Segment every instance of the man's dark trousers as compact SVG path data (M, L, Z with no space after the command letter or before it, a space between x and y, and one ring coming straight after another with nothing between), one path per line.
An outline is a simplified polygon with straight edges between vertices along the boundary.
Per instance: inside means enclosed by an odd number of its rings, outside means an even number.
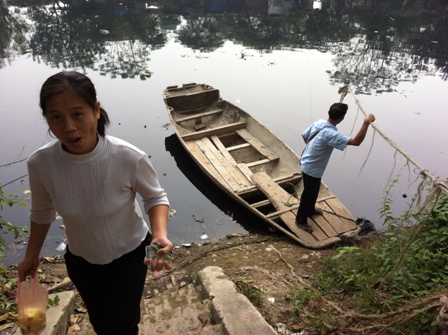
M314 214L315 206L319 192L321 182L321 178L316 178L308 175L302 172L302 177L304 185L304 189L300 199L300 203L296 218L296 224L303 225L307 224L307 218Z

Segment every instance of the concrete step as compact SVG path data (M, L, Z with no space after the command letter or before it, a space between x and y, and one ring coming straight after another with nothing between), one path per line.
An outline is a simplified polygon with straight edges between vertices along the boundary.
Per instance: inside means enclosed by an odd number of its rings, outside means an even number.
M211 299L214 318L222 324L224 330L224 334L229 335L277 335L277 332L267 322L260 313L253 305L245 295L239 293L234 283L226 276L221 268L214 266L210 266L205 268L198 273L201 285L209 298Z
M143 320L140 325L141 335L157 334L162 335L194 335L207 331L208 334L217 335L277 335L276 331L269 325L256 308L252 304L247 297L239 293L234 283L226 276L221 268L214 266L210 266L198 271L197 282L187 284L188 280L183 282L181 277L177 278L171 276L160 282L155 295L149 299L145 299L142 315ZM149 284L154 289L157 284L153 282Z
M176 335L180 334L187 335L203 334L206 329L207 334L216 335L224 335L221 324L217 324L213 317L210 299L204 299L202 295L201 288L192 284L188 284L177 289L167 290L154 296L149 299L143 299L142 316L139 335L148 335L152 334L165 335Z
M139 335L199 335L205 332L210 335L277 335L276 331L269 325L259 312L243 294L239 293L233 282L226 276L221 268L214 266L210 266L199 271L196 282L170 276L168 281L156 281L152 280L145 286L150 289L142 301L140 329ZM51 300L57 294L60 300L58 305L47 310L47 326L41 335L96 335L88 321L88 314L84 315L80 330L66 334L68 319L73 312L75 300L75 293L71 290L50 295ZM14 335L22 335L18 328Z

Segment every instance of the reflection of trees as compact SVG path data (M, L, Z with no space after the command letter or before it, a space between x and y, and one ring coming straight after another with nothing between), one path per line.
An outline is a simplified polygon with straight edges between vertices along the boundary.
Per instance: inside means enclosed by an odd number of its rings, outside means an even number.
M224 41L224 36L222 32L219 28L225 28L221 25L217 25L215 16L203 17L205 16L200 17L195 15L191 15L185 25L181 25L178 34L179 41L184 45L196 50L204 51L208 52L213 51L223 45Z
M394 10L380 2L372 1L368 8L343 9L341 6L319 11L313 11L300 9L280 17L270 17L266 15L248 13L216 16L216 29L226 33L225 38L263 52L279 49L294 49L298 48L315 49L335 55L334 63L337 68L330 74L330 79L334 84L349 83L360 93L365 93L391 91L400 81L414 81L423 75L432 75L439 71L445 80L448 76L448 59L447 40L448 24L445 18L446 11L425 13L422 6L409 2L413 6L401 8L394 2Z
M34 58L52 66L66 68L91 68L99 71L104 75L108 74L114 77L120 76L124 78L139 76L141 71L146 68L150 53L153 48L159 48L165 44L165 38L159 28L158 17L154 15L115 15L110 11L99 12L91 11L70 10L56 10L45 7L30 8L30 16L35 22L35 32L30 43Z
M365 93L390 91L402 81L415 81L423 75L434 75L438 71L442 72L443 78L447 79L447 62L448 58L446 36L448 29L446 20L436 15L427 15L422 12L407 11L400 8L400 11L383 10L358 12L351 16L352 20L359 23L359 28L356 35L352 36L349 42L335 46L333 52L335 56L334 63L337 69L331 75L331 81L335 83L349 83L357 89L358 93Z
M302 20L296 17L296 21L291 20L290 17L281 18L274 18L263 15L241 15L234 18L227 23L232 28L229 32L229 34L234 41L247 47L266 52L278 49L284 49L296 43L300 43L300 37L293 34L294 29L302 25Z
M443 11L435 11L430 13L425 13L419 25L419 31L415 31L415 33L409 36L408 41L409 51L414 54L419 55L419 59L415 59L415 68L422 70L430 69L433 67L442 73L442 78L447 81L448 77L448 42L447 38L448 34L448 29L447 10ZM431 65L431 59L435 60Z
M40 62L59 68L84 68L93 67L94 63L95 57L105 52L104 41L99 40L95 19L84 16L71 15L71 11L56 11L46 7L32 7L29 11L30 16L35 23L35 32L31 39L30 44L33 58Z
M112 77L120 76L123 78L139 76L142 80L146 78L139 73L147 67L150 60L150 54L152 50L159 49L165 45L166 41L166 37L162 32L160 28L160 21L159 16L153 15L126 15L122 16L112 16L103 26L107 29L111 26L111 40L105 43L106 52L101 55L101 60L95 65L103 75L110 73Z
M295 0L296 6L283 16L272 17L260 11L260 6L252 10L247 6L237 11L211 15L205 13L207 1L196 1L196 7L188 11L185 18L175 13L187 0L167 0L157 14L144 10L136 10L140 3L135 0L127 0L120 6L110 2L105 6L94 1L72 0L65 8L51 7L38 7L30 9L31 18L35 21L35 32L30 41L33 58L56 67L91 68L113 77L136 77L147 65L151 51L162 47L167 41L165 31L177 32L180 43L195 50L211 52L223 45L226 39L263 52L281 49L314 49L334 55L335 70L330 73L330 79L334 84L349 83L359 91L364 93L390 91L401 81L416 81L421 75L440 73L445 80L448 76L448 22L445 9L427 11L425 7L430 2L432 6L438 1L392 0L387 2L375 0L362 1L364 7L356 0L328 0L329 5L321 10L309 10L310 0ZM10 28L0 32L0 51L5 54L5 46L23 35L24 27L18 24L23 34L12 35ZM100 35L100 29L110 30L109 35ZM7 17L12 22L11 16L6 16L3 7L0 18ZM25 45L17 42L13 45Z
M365 93L391 91L400 81L416 81L421 75L433 74L437 71L443 71L443 78L447 77L447 60L448 54L446 38L448 30L447 21L442 17L447 13L428 15L421 11L415 11L415 6L410 10L403 8L392 11L382 3L379 9L366 8L343 9L339 6L328 10L314 11L300 9L280 17L269 17L265 15L238 15L222 20L218 24L229 28L226 37L247 47L263 51L278 49L293 49L298 48L315 49L335 55L334 62L336 69L330 73L330 80L336 84L351 84L360 93ZM372 2L371 6L376 7L378 3Z
M5 65L5 60L11 59L15 54L22 54L26 52L28 48L28 42L25 36L29 28L23 19L18 15L11 13L9 9L3 5L3 1L0 1L0 69Z
M290 15L282 17L252 16L242 17L238 20L234 20L239 24L232 31L233 36L237 41L241 41L245 46L264 51L276 49L316 48L324 52L327 52L327 43L330 41L339 41L346 39L352 26L346 18L340 17L336 18L317 11L299 10Z

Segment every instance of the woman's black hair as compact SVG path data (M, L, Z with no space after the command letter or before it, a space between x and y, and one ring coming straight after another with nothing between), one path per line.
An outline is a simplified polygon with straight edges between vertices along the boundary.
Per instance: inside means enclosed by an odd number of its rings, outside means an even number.
M46 115L46 104L50 98L57 94L67 91L72 92L81 98L90 106L94 109L96 108L97 99L95 87L90 79L85 75L75 71L62 71L48 78L42 86L40 93L40 105L44 118ZM105 131L110 122L108 114L104 109L100 107L100 116L98 120L97 129L98 134L103 137L105 136Z
M331 105L328 114L330 119L333 120L337 120L344 116L347 112L348 108L348 105L344 103L335 103Z

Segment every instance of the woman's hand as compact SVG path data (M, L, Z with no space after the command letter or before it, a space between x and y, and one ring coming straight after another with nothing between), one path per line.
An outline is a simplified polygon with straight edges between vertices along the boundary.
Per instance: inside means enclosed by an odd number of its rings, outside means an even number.
M30 223L30 235L27 247L24 258L19 262L18 269L18 275L20 281L24 281L28 275L32 277L36 274L39 264L39 255L46 236L51 225L51 223L45 224L38 224L32 221Z
M25 280L28 276L32 277L36 274L38 266L39 266L39 259L38 257L34 258L29 258L25 257L19 262L18 267L18 273L19 281L21 282Z
M164 268L168 270L172 269L172 263L169 257L169 253L173 250L173 244L166 238L159 237L152 240L151 244L157 244L161 246L156 253L156 257L152 259L145 259L145 264L148 265L153 272L162 270Z
M145 263L150 267L151 271L159 271L165 268L169 271L172 267L172 264L168 257L169 254L173 248L173 244L168 238L167 228L168 216L168 211L169 207L166 205L157 205L150 208L148 212L149 217L151 226L152 239L151 244L159 244L161 247L157 251L157 257L151 260L146 258Z

